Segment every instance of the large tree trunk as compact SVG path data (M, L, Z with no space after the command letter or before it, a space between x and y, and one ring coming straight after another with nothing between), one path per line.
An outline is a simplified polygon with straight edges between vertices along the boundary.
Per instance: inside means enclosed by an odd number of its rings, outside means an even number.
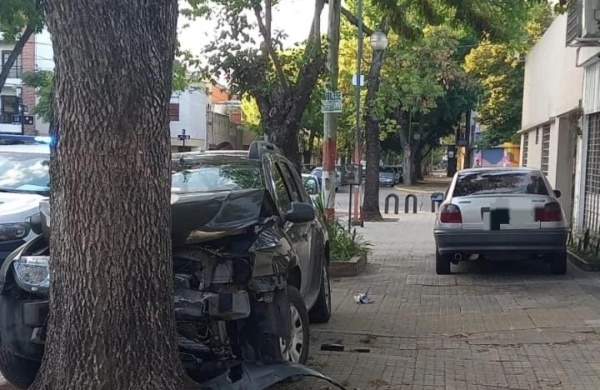
M50 313L46 349L41 370L31 389L57 390L106 389L180 389L192 386L179 361L175 334L171 252L170 163L168 114L178 9L176 0L149 1L129 0L126 7L115 7L114 2L103 0L44 0L43 5L52 39L56 63L57 118L59 123L56 146L52 151L50 171L52 183L51 198L52 213Z
M363 208L363 219L367 221L376 221L382 219L379 207L379 173L380 153L379 122L375 108L377 94L379 90L381 69L383 65L385 51L374 51L373 57L367 79L367 88L365 120L366 162L366 169L365 190Z
M21 36L19 40L16 42L14 47L5 64L0 63L0 91L2 91L8 77L10 71L12 67L15 63L17 58L22 52L25 45L34 32L33 26L27 26Z

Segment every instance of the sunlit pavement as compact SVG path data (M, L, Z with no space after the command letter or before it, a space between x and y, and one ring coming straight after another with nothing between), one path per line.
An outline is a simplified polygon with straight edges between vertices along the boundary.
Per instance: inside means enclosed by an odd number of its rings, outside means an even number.
M311 365L352 389L510 389L600 389L600 275L583 272L569 265L568 276L551 276L544 265L536 263L481 263L461 264L450 276L436 276L434 269L433 213L422 212L415 215L400 214L397 222L369 223L357 230L375 245L366 272L358 277L333 280L334 313L330 324L312 326ZM366 293L375 301L371 304L359 305L353 299L354 293ZM344 352L320 351L321 345L331 343L344 345Z

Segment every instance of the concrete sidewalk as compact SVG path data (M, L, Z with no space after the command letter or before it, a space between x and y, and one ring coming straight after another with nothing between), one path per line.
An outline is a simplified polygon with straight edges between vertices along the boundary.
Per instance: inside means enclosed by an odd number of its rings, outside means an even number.
M432 235L434 215L430 213L399 215L398 222L367 223L356 231L375 244L365 273L357 277L332 280L334 312L330 324L311 326L311 365L351 389L371 390L446 390L485 389L600 390L600 275L580 271L569 266L568 276L561 277L553 276L539 263L506 262L461 264L453 275L439 276L435 274L435 245ZM368 293L375 303L363 305L356 304L352 296L357 293ZM344 352L324 351L320 347L332 343L344 345ZM321 385L307 384L306 388L321 389Z
M421 181L410 186L399 184L395 186L395 189L402 192L417 194L430 194L436 192L445 192L450 183L452 178L446 176L446 172L435 172L430 175L426 177Z

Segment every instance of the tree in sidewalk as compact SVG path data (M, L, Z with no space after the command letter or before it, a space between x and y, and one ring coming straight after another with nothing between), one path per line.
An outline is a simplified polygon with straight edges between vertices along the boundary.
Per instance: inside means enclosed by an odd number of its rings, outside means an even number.
M16 44L4 64L0 63L0 91L3 89L11 69L22 52L25 45L32 35L40 32L43 28L45 23L43 13L39 8L37 0L1 0L0 5L0 41Z
M427 24L436 25L445 25L455 28L463 29L475 36L481 36L484 32L488 32L495 38L504 38L518 31L525 10L529 7L529 3L521 0L504 0L495 2L470 0L469 1L455 0L434 1L428 0L412 1L408 0L373 0L366 5L365 19L373 21L374 26L387 20L387 25L392 27L391 31L404 41L410 41L422 34L422 27ZM377 135L379 131L379 118L370 111L375 109L376 105L368 100L365 104L365 122L367 171L363 209L363 215L366 219L377 220L381 218L379 207L379 187L377 182L377 172L379 161L379 143ZM358 20L350 6L351 10L343 9L342 13L349 22L356 25ZM369 68L379 67L376 61L372 61ZM370 93L371 98L376 99L376 93ZM371 83L375 87L379 87L379 82ZM366 27L367 35L370 29ZM383 59L383 52L379 58Z
M272 29L273 15L273 0L198 0L190 3L190 7L184 14L190 17L209 17L217 20L222 28L220 37L214 42L207 46L205 52L208 58L207 74L214 77L220 75L226 78L233 92L242 95L248 94L254 98L258 107L264 132L273 143L277 144L285 155L299 167L301 159L298 139L304 112L309 104L317 82L325 67L325 62L323 54L320 17L325 4L324 0L315 0L313 18L305 49L301 51L301 62L296 72L286 71L286 65L281 55L284 33ZM256 42L252 35L257 28L260 35L260 42ZM248 18L247 13L253 14L256 22L256 29ZM190 62L194 65L200 65L200 59Z
M404 153L404 182L408 184L422 178L421 161L438 145L441 137L454 132L461 117L476 104L476 90L474 81L466 74L461 65L463 60L459 48L464 38L462 33L447 26L428 26L423 29L423 37L405 45L404 50L391 53L383 73L382 84L386 86L379 95L379 107L380 115L387 118L382 138L391 133L397 134Z
M524 75L524 62L522 55L528 52L541 37L551 23L553 18L549 4L538 4L530 8L527 19L522 29L524 34L505 42L494 42L486 36L478 47L474 48L468 55L465 62L465 70L477 79L483 91L481 102L478 108L479 121L487 128L478 147L483 148L491 146L496 146L504 142L518 142L517 132L520 128L521 122Z
M43 5L52 39L56 63L55 86L58 99L55 104L58 127L50 161L52 224L50 308L46 349L41 368L31 390L130 389L185 389L194 385L186 376L179 360L175 333L171 254L170 159L168 112L177 20L177 0L166 0L152 3L142 0L130 0L125 7L115 7L114 2L91 0L43 0ZM73 25L79 26L77 34L73 34Z

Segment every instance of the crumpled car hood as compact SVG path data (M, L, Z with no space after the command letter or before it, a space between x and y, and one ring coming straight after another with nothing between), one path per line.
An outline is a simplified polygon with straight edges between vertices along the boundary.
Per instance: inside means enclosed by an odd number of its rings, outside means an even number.
M172 217L172 239L174 247L195 244L239 233L261 222L269 213L265 210L275 210L272 198L266 189L251 189L244 190L178 194L173 193L171 197ZM44 234L49 238L51 221L51 214L48 200L40 202L40 212L42 220ZM277 216L275 212L271 211L270 215Z
M345 390L343 386L318 372L305 366L288 362L283 362L269 365L257 363L245 362L237 362L231 364L228 370L223 374L219 376L201 384L202 389L207 390L262 390L288 379L298 377L314 377L326 381L339 388Z

